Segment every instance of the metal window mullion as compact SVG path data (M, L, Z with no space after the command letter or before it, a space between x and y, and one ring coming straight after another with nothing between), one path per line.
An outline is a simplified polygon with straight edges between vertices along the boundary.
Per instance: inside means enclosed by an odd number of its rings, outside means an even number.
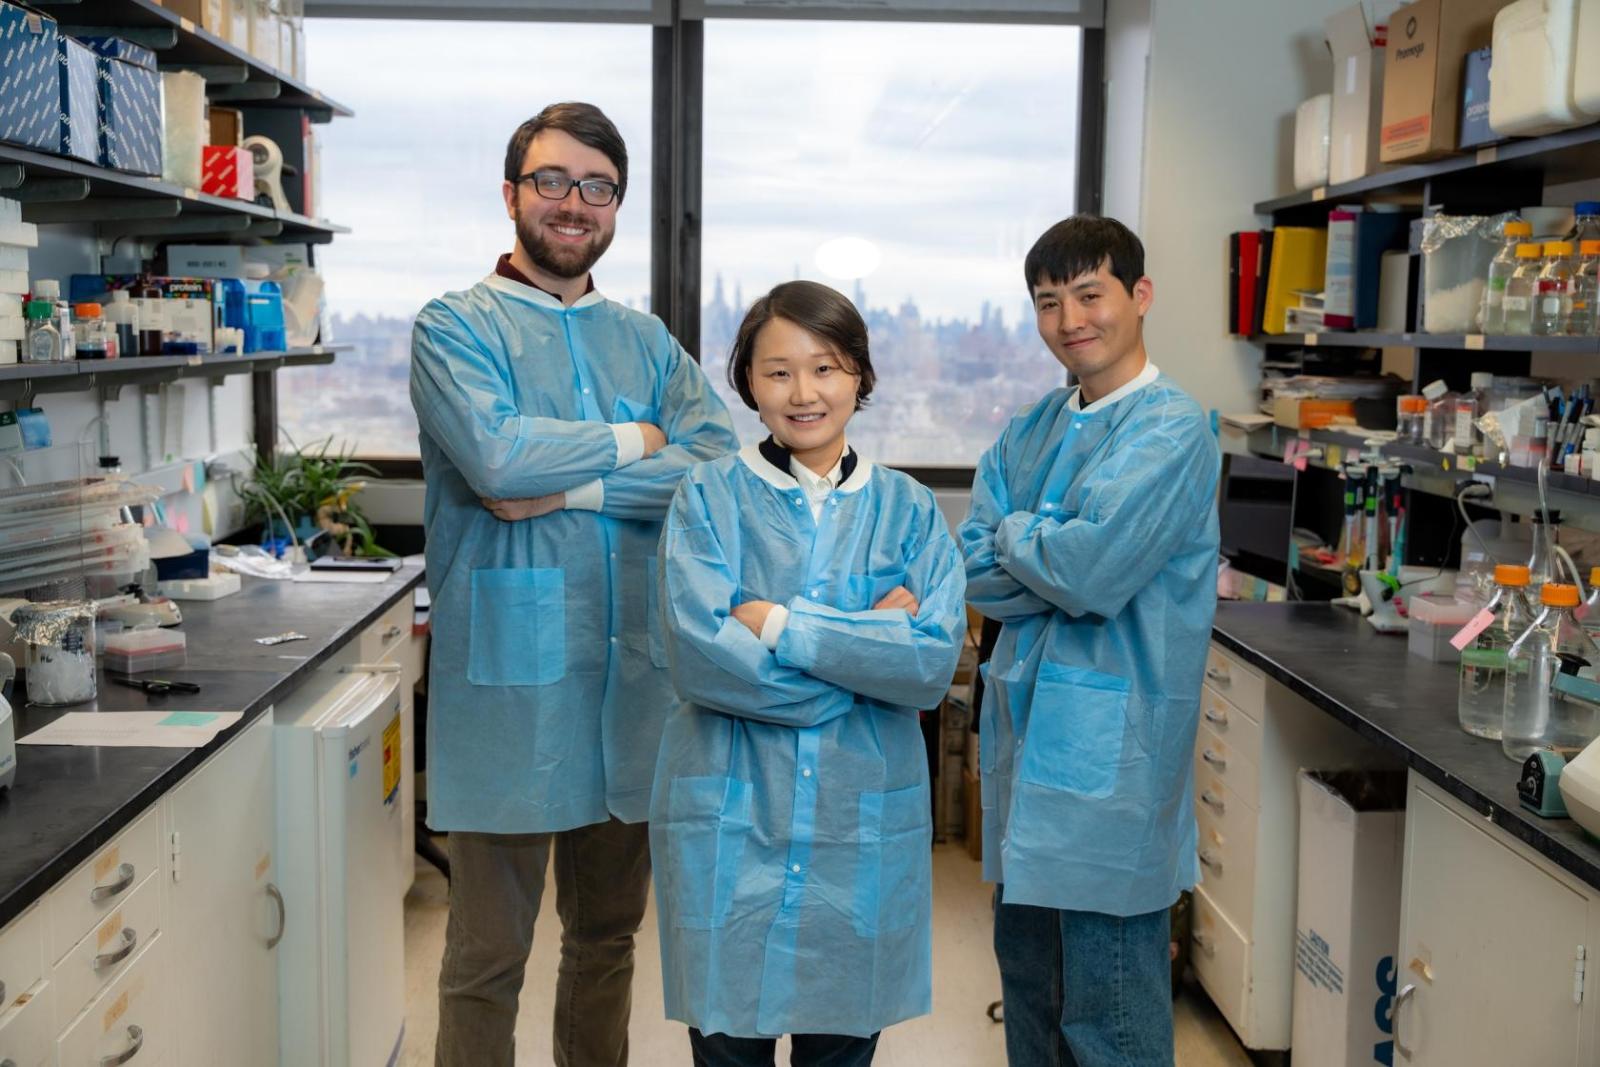
M653 100L652 269L651 288L652 308L688 352L698 359L700 334L701 174L703 75L703 21L682 18L682 0L673 0L670 24L653 31Z

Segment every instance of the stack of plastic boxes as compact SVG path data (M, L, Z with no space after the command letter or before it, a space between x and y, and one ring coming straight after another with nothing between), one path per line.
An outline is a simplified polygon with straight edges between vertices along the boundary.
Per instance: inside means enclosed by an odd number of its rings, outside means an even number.
M61 34L58 38L59 95L60 111L59 142L52 149L63 155L94 163L99 161L99 95L97 61L94 52L75 38Z
M38 246L36 226L21 221L21 204L15 200L0 197L0 365L18 363L20 346L26 334L22 306L22 295L29 291L29 249Z
M162 174L162 106L160 77L157 73L154 52L147 48L115 37L88 37L83 40L97 55L99 87L100 164L113 169L150 176Z
M51 152L59 151L61 139L60 121L61 110L57 23L53 18L0 1L0 140Z

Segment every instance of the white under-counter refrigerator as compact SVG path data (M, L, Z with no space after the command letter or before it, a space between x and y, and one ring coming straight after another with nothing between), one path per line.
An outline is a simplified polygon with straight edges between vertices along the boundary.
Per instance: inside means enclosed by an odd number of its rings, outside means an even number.
M280 1063L297 1067L379 1067L396 1062L404 1030L403 867L400 792L400 668L393 663L322 669L274 708L277 785L277 850L281 886L288 918L279 951Z

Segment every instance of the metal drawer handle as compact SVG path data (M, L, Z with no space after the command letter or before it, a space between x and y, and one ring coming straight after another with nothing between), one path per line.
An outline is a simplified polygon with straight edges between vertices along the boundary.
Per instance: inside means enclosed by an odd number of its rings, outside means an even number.
M1213 808L1220 815L1225 813L1225 802L1209 790L1202 792L1201 798L1202 802Z
M144 1042L144 1034L142 1028L137 1025L130 1024L127 1028L127 1033L131 1043L130 1047L121 1053L102 1057L99 1061L100 1067L118 1067L129 1062L135 1058L142 1049Z
M1223 758L1217 755L1209 748L1202 751L1202 759L1213 766L1220 771L1226 771L1227 761Z
M266 891L276 904L278 915L278 930L269 940L266 947L270 950L275 949L282 940L286 930L286 905L281 892L275 884L267 883Z
M399 636L403 633L403 628L399 625L392 625L383 632L380 639L385 643Z
M91 901L96 903L108 900L120 894L133 885L136 877L135 867L129 863L124 863L119 866L117 880L109 885L97 886L91 891Z
M1415 983L1409 983L1396 996L1391 1011L1391 1031L1394 1043L1395 1049L1403 1054L1408 1060L1413 1054L1413 1050L1402 1044L1400 1033L1400 1017L1402 1006L1415 994L1416 988Z
M1215 957L1215 944L1201 932L1197 931L1192 934L1192 940L1201 950L1208 957Z
M1201 863L1214 871L1220 877L1223 872L1223 867L1221 861L1217 859L1213 853L1206 849L1201 849L1198 853L1198 857Z
M1207 665L1205 672L1205 676L1209 679L1216 682L1224 684L1228 684L1231 680L1229 672L1224 669Z
M122 931L121 935L123 943L121 947L111 952L98 955L94 958L93 968L98 971L115 965L121 962L134 952L138 943L138 937L134 929L125 927Z
M1228 717L1226 712L1219 712L1207 707L1203 714L1205 719L1209 722L1217 725L1224 726L1228 725Z

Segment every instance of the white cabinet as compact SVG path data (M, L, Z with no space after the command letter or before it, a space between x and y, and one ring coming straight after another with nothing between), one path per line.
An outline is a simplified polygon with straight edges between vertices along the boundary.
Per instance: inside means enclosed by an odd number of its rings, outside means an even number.
M278 1063L277 962L276 940L286 919L275 884L274 832L275 790L271 713L264 715L176 787L167 798L172 859L168 895L175 1002L186 1005L173 1062L190 1067L212 1067L219 1064L272 1067Z
M1322 769L1389 766L1393 761L1321 710L1214 644L1208 657L1195 755L1195 807L1202 881L1196 892L1192 958L1198 978L1247 1048L1282 1051L1290 1047L1298 861L1298 771L1303 767Z
M1396 1062L1415 1067L1458 1067L1465 1064L1535 1064L1546 1067L1595 1063L1600 1050L1596 1035L1595 978L1581 978L1583 956L1593 956L1600 941L1600 914L1596 891L1555 867L1413 772L1408 795L1405 862L1395 1017Z

